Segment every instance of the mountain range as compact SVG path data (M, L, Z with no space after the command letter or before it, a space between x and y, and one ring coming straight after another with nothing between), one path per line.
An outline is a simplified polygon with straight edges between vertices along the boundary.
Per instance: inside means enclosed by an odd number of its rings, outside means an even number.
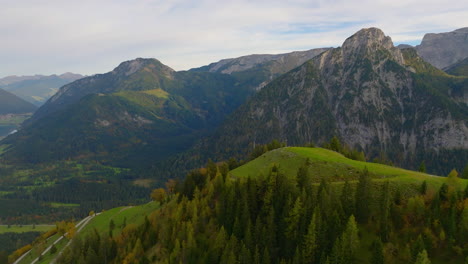
M11 114L21 114L30 113L34 112L37 108L36 106L26 101L11 93L0 88L0 115Z
M364 150L369 157L389 158L402 166L416 168L423 159L427 161L433 172L444 173L452 166L461 170L467 162L468 152L468 78L450 76L426 62L411 48L401 50L394 47L392 41L379 29L371 28L361 30L346 40L340 48L330 49L276 79L264 88L232 114L214 134L197 147L195 153L208 149L215 152L214 156L228 158L237 152L242 157L257 144L265 144L275 139L294 145L302 145L312 142L322 145L336 135L350 147ZM441 165L439 153L451 157L448 162Z
M39 106L46 102L51 96L57 92L60 87L83 77L82 75L70 73L65 73L60 75L54 75L46 76L42 75L26 76L9 76L0 79L0 88L10 92L18 96L27 101Z
M467 181L457 177L459 171L468 179L468 79L459 36L464 29L440 37L428 36L419 47L403 46L395 47L390 37L377 28L366 28L355 33L344 41L341 47L320 49L276 55L253 55L224 60L188 71L175 71L157 60L140 58L122 63L110 72L82 78L63 86L25 122L17 132L0 141L0 224L49 222L86 217L70 246L62 240L41 257L41 252L60 236L52 231L11 255L10 262L32 249L24 261L68 263L180 263L385 263L426 263L429 258L438 263L463 263L465 256L468 231ZM57 223L58 232L74 234L74 224ZM16 97L0 89L0 97L20 104ZM409 168L419 168L420 173L378 163L393 164ZM447 54L446 65L434 63L442 57L433 54ZM166 189L155 189L151 195L153 202L147 203L150 189L165 185ZM434 60L422 54L431 45ZM304 147L281 147L286 146L323 146L329 149ZM453 38L450 45L436 44ZM109 209L117 205L142 205ZM426 169L430 174L449 175L445 178L426 174ZM7 257L0 251L0 261Z
M456 156L468 148L467 119L467 79L462 77L454 78L426 62L416 54L439 39L427 34L421 45L415 48L399 49L393 46L392 40L377 28L363 29L346 40L341 48L326 48L276 55L253 55L224 60L188 71L177 72L153 59L140 59L124 62L111 72L84 78L64 86L24 124L24 129L2 142L10 146L2 157L9 162L51 162L57 159L96 159L104 163L127 167L155 164L193 147L197 159L211 158L200 154L210 149L221 156L210 157L215 159L248 152L254 144L262 144L277 138L293 145L311 142L321 144L336 135L351 147L364 150L370 158L385 156L404 166L413 166L423 160L436 160L438 153L446 151ZM434 165L434 170L445 169L449 166L461 167L466 161L459 157L454 164ZM457 42L463 29L454 32ZM441 45L434 44L440 54Z

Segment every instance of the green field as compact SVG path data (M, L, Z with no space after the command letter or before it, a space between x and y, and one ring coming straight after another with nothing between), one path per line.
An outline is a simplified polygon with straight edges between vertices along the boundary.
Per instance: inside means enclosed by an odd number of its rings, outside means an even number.
M81 204L69 203L63 203L51 202L49 205L54 208L67 207L79 207L80 205Z
M46 241L46 243L40 246L35 246L26 257L25 257L18 263L21 264L28 264L30 263L40 255L42 251L43 250L48 247L58 239L61 235L57 234L55 234ZM49 252L43 256L41 260L36 263L49 263L52 259L57 253L53 255ZM57 248L62 247L69 241L66 239L62 239L56 246Z
M149 215L155 210L159 209L159 203L152 202L138 206L119 207L103 212L91 220L83 229L80 233L80 236L83 237L93 232L94 228L95 229L102 233L109 233L109 224L112 219L115 225L114 235L119 235L125 222L126 225L131 224L140 224L144 222L144 216Z
M92 235L95 229L102 234L109 234L109 224L112 219L116 225L112 235L119 235L125 223L126 225L133 224L138 225L144 222L144 216L149 215L160 207L159 203L151 202L137 206L130 206L118 207L101 213L97 215L76 235L83 239L88 235ZM69 239L62 239L62 241L56 245L57 249L57 253L53 255L49 252L37 263L49 263L64 247L67 243ZM39 256L39 250L36 245L29 255L19 263L29 263ZM41 248L44 249L50 245L57 239L59 238L59 234L53 236L48 240L46 246L42 245ZM56 226L49 226L49 229L54 227ZM67 204L59 204L62 206Z
M295 177L299 168L309 159L310 163L308 167L309 172L312 176L313 182L319 183L324 176L330 181L341 182L346 180L353 181L357 180L361 171L367 168L373 179L377 181L387 181L410 186L418 186L424 181L428 183L428 188L433 189L440 187L441 184L446 181L446 178L408 170L376 163L358 161L349 159L338 153L333 151L321 148L291 147L287 147L274 150L264 154L256 159L230 172L235 177L245 177L261 175L267 176L273 165L278 166L280 172L289 177ZM468 181L466 180L459 180L459 184L460 188L464 188Z
M23 226L17 225L12 225L9 227L6 225L0 225L0 234L5 233L11 232L14 233L35 232L45 232L55 228L55 225L34 225L36 226L30 225L21 225Z

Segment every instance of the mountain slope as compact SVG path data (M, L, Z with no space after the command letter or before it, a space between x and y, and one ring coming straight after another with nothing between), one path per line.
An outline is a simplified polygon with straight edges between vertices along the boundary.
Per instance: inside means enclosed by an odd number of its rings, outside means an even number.
M57 259L57 263L101 262L120 263L163 263L170 262L205 263L375 263L377 258L382 263L412 263L425 248L430 259L436 263L464 263L463 253L457 254L458 247L446 246L445 240L450 238L452 245L461 246L465 243L468 230L458 223L465 221L468 208L462 201L468 196L467 181L454 178L437 177L376 164L363 163L353 167L352 162L333 152L321 149L299 148L284 148L267 153L248 164L230 172L222 168L227 164L201 169L191 173L176 192L169 192L160 199L162 207L158 208L156 202L131 208L116 208L105 212L93 218L81 233L77 234L68 248L59 247L59 253L63 248L63 254ZM335 170L321 174L317 179L315 175L323 169L316 164L327 164ZM249 178L238 175L240 170L247 168ZM257 168L256 164L266 164L266 174ZM293 167L291 171L282 170L284 165ZM407 175L391 175L396 171ZM321 181L316 185L309 179ZM297 162L294 166L289 166L291 161ZM274 165L265 160L274 160Z
M362 29L346 40L341 48L331 49L273 81L234 113L211 138L201 145L201 149L215 150L216 156L227 157L233 153L244 153L255 144L265 144L274 139L282 140L292 145L301 145L309 142L324 143L334 135L338 136L347 144L352 147L365 150L369 158L375 157L385 153L399 164L411 167L417 166L422 159L435 159L435 153L450 152L453 159L444 165L431 164L433 170L445 173L451 167L463 168L467 162L468 136L468 110L465 96L468 92L467 79L453 78L423 61L410 49L401 51L393 46L390 38L385 36L378 28Z
M34 112L37 108L37 107L30 103L18 97L17 96L2 89L0 89L0 115L9 114L21 114Z
M268 54L258 55L249 55L231 59L225 59L215 63L198 68L192 69L190 70L200 72L200 71L221 73L233 75L242 82L248 82L253 84L258 91L278 76L287 72L299 66L305 62L329 49L330 48L319 48L305 51L298 51L289 53L272 55Z
M468 76L468 56L467 58L452 65L448 66L445 70L447 73L452 75L459 76Z
M0 87L22 98L27 101L39 106L49 99L62 86L83 77L82 75L69 73L59 75L43 76L44 75L26 76L11 76L0 79Z
M3 155L7 161L15 163L40 163L66 159L85 160L95 160L121 167L148 167L153 161L166 158L190 147L195 140L206 134L223 120L225 116L234 110L252 93L252 88L245 86L238 86L236 81L232 76L214 73L196 72L176 72L154 59L137 59L123 63L110 73L84 78L65 86L36 112L21 131L5 139L2 143L11 145Z
M421 44L415 47L421 57L428 62L440 69L443 69L460 61L468 57L468 28L461 28L450 32L434 34L434 33L425 34L421 43Z

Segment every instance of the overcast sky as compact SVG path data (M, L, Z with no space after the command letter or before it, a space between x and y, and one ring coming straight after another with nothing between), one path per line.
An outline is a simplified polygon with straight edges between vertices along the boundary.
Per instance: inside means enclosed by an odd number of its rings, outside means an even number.
M111 71L121 62L139 57L152 57L177 70L184 70L204 65L221 59L257 53L278 53L322 47L340 46L347 37L364 27L379 27L397 43L418 44L425 33L445 32L468 26L468 2L463 0L305 0L282 1L268 0L263 1L189 0L72 0L0 0L0 77L15 75L49 74L71 72L89 75Z

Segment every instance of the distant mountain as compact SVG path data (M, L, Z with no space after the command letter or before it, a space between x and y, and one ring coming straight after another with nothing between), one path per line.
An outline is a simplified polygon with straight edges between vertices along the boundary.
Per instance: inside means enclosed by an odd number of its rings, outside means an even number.
M440 69L443 69L452 65L468 57L468 27L464 27L451 32L441 33L429 33L424 36L421 44L415 47L418 53L423 59Z
M24 76L10 76L0 79L0 87L38 106L42 105L46 101L54 94L57 92L60 87L83 77L82 75L70 73L64 73L66 74L45 76L44 75Z
M199 138L208 133L224 120L225 116L242 104L253 91L252 87L238 85L238 81L230 75L204 72L176 72L154 59L138 59L124 62L111 72L84 78L64 86L40 108L19 132L1 142L12 146L4 155L5 159L12 162L40 163L66 159L87 160L91 159L122 167L133 167L150 165L151 161L165 158L188 148Z
M37 107L30 103L20 98L15 95L0 88L0 115L11 114L21 114L34 112L37 108Z
M452 75L459 76L468 76L468 56L467 58L452 65L451 65L445 69L446 72Z
M330 48L319 48L305 51L297 51L289 53L270 55L272 54L251 55L243 56L238 58L224 59L218 62L205 66L199 68L191 69L191 71L197 71L212 72L228 74L235 76L240 80L251 82L256 85L256 90L258 90L280 75L285 73L301 65L305 62L329 49Z
M292 145L299 145L311 142L322 144L336 135L349 146L365 150L369 158L388 155L399 164L414 168L424 159L432 162L429 167L434 171L442 171L446 174L448 168L462 168L468 161L468 78L453 78L422 60L413 49L400 50L394 47L392 41L379 29L371 28L361 30L346 40L340 48L330 49L297 68L277 78L231 115L216 133L199 146L195 153L204 149L215 151L214 157L228 157L234 153L244 154L256 144L265 144L276 138ZM444 164L438 162L436 156L445 153Z

